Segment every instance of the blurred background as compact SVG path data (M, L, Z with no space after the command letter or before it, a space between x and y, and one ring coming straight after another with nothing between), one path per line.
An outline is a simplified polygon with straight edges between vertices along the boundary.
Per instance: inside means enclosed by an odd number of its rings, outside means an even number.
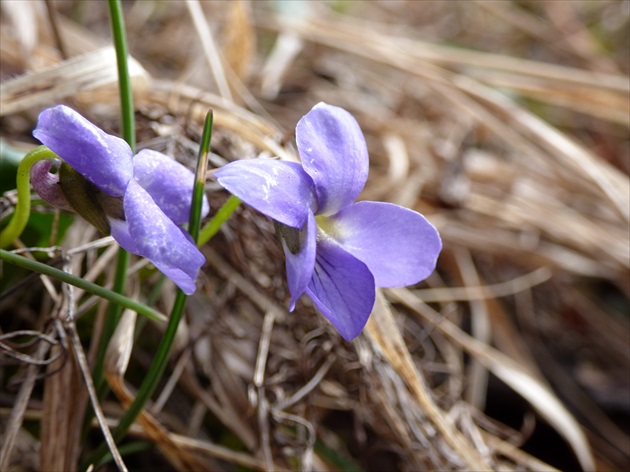
M417 286L382 291L369 329L353 343L345 343L305 299L288 315L284 263L271 221L243 206L202 250L207 258L198 292L191 298L166 377L148 412L159 428L136 427L120 448L129 470L433 470L486 468L508 470L627 470L630 465L630 274L630 159L630 1L143 1L123 1L131 60L139 147L151 147L193 167L206 111L214 109L215 125L206 190L213 214L229 196L212 179L212 170L232 160L262 156L296 159L293 127L319 100L342 107L354 114L366 137L370 154L370 178L360 198L393 202L423 213L438 229L445 244L435 274ZM15 206L15 173L20 157L37 144L30 134L41 109L66 102L108 132L120 135L116 69L106 2L89 1L3 1L0 5L0 111L2 218ZM87 399L58 325L64 311L61 285L4 264L0 286L0 419L4 438L11 430L12 446L2 448L6 470L71 470L102 441L98 426L77 434ZM57 212L38 200L21 242L22 248L62 246L70 270L105 285L112 279L115 244L89 245L101 237L80 218ZM131 391L140 383L161 336L161 324L141 321L124 381ZM176 291L169 283L155 291L158 274L139 260L127 292L167 313ZM103 302L84 294L74 298L77 332L90 359L104 313ZM123 401L112 393L101 404L112 422L121 415ZM51 261L62 252L36 253L40 260ZM26 381L34 384L28 396L21 394Z

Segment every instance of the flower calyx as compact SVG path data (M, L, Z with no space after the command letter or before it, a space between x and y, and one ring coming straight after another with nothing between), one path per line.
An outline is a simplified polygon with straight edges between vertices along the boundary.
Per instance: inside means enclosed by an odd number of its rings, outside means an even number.
M110 195L104 192L65 162L62 162L59 168L59 187L65 198L74 211L95 227L103 234L109 235L111 232L111 228L108 217L114 218L120 220L125 220L123 205L123 198Z

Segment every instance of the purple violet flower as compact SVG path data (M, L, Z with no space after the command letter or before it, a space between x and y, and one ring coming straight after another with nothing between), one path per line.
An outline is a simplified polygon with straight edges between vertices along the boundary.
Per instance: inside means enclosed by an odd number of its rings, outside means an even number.
M410 285L425 279L433 272L442 244L437 230L419 213L391 203L365 201L354 203L367 180L369 162L366 144L358 123L346 110L319 102L296 125L296 138L301 164L264 158L237 161L227 164L215 173L218 182L229 191L260 212L274 219L286 258L287 279L291 298L290 311L305 292L325 317L332 323L344 339L351 340L359 334L367 322L375 301L375 287L392 287Z
M36 163L31 170L31 180L34 188L41 198L53 205L66 209L73 209L104 233L110 233L125 250L147 258L187 294L193 294L198 273L205 260L188 233L178 225L188 222L195 174L163 153L145 149L134 156L130 146L120 138L107 134L69 107L60 105L44 110L39 116L38 123L33 135L61 158L63 162L48 160ZM208 214L209 206L204 196L202 215ZM58 173L49 172L56 163Z

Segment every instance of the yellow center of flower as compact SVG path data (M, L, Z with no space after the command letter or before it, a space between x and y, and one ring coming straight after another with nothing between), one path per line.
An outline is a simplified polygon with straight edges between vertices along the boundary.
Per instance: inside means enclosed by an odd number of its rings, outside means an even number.
M339 228L337 222L328 216L322 215L317 215L315 217L318 229L318 237L326 237L335 239L339 232Z

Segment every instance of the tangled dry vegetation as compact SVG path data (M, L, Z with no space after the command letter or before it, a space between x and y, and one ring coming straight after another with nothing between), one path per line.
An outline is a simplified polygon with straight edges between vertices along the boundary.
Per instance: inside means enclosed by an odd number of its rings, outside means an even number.
M125 2L140 146L164 151L193 166L206 110L214 109L215 125L210 168L232 160L267 155L296 160L292 134L296 121L320 100L349 109L361 124L370 149L370 178L361 198L393 202L423 212L439 230L445 244L436 273L418 286L381 291L366 331L352 344L344 342L305 299L288 315L283 259L268 219L243 206L202 250L208 259L196 295L192 297L164 383L121 449L129 470L523 470L576 469L628 470L630 419L629 285L629 2L606 0L587 2L480 2L429 2ZM81 416L87 400L75 354L83 349L92 360L105 303L48 279L26 275L3 286L0 316L2 470L75 470L80 457L102 440L96 423L86 438L81 438ZM2 2L1 55L1 131L4 149L26 150L35 144L30 135L39 110L59 102L70 104L109 132L118 132L116 69L104 2L63 1L45 2ZM139 320L129 366L124 366L126 339L115 336L108 354L111 393L102 404L106 419L113 425L146 371L164 326ZM76 218L62 242L66 270L102 284L111 283L116 246ZM127 292L167 313L174 297L174 286L153 290L156 276L136 260ZM208 171L207 193L214 211L227 199ZM10 212L15 200L11 190L2 197L3 216ZM44 260L59 261L60 250L52 247ZM70 309L77 323L64 322ZM127 335L134 320L127 315Z

